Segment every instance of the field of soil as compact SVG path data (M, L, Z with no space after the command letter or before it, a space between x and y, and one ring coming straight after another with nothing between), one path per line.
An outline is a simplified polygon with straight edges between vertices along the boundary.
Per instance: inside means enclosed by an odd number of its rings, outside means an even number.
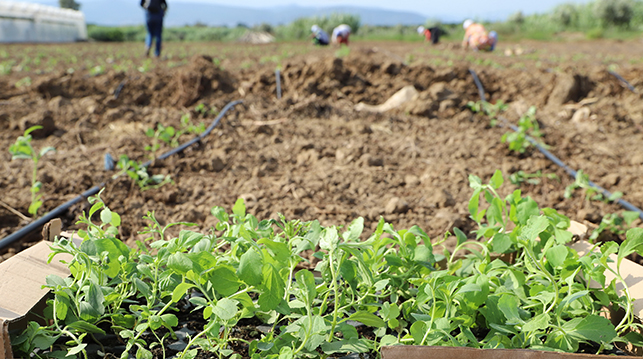
M374 228L381 215L398 229L418 225L434 239L457 227L467 232L473 227L466 207L471 194L467 177L472 173L487 181L497 168L503 171L507 180L500 193L507 194L518 188L545 207L552 207L571 218L595 227L605 215L623 211L619 205L587 200L580 190L571 198L564 198L565 188L574 180L533 148L522 154L511 153L500 138L509 129L489 126L489 118L469 111L467 102L480 100L468 68L478 72L490 102L501 100L510 105L504 116L514 123L531 105L538 108L537 118L550 151L574 169L582 169L591 180L609 190L622 192L625 200L643 208L643 102L640 95L626 88L606 70L615 70L639 90L643 85L643 47L640 40L624 42L606 40L589 42L503 44L492 54L466 53L451 43L435 45L384 42L351 44L348 56L338 56L335 48L316 49L305 43L260 45L222 44L167 44L165 59L154 61L142 58L142 44L8 45L0 54L9 69L0 80L0 239L27 224L30 199L31 164L25 160L11 160L8 148L26 128L40 123L46 127L35 134L34 147L54 146L57 150L41 159L38 176L44 185L42 215L93 186L108 181L102 197L110 208L122 216L121 237L127 244L145 237L137 233L147 224L141 217L153 211L161 223L194 222L203 230L217 223L210 210L215 205L230 210L237 198L244 198L249 212L261 219L276 218L280 212L290 219L319 220L324 225L343 225L362 215L368 228ZM153 154L144 148L153 142L144 132L159 125L180 127L181 116L189 114L193 123L209 124L218 112L233 99L245 101L226 114L217 128L202 142L149 168L152 174L170 175L174 183L142 192L127 175L112 179L117 171L104 171L104 154L117 158L123 154L143 163ZM378 105L409 84L420 93L410 102L382 114L355 110L358 103ZM557 175L540 179L539 183L509 184L508 176L519 171ZM74 229L77 217L89 205L86 200L72 207L63 218L64 228ZM280 68L283 97L277 100L275 68ZM5 257L38 239L37 233L11 249ZM171 149L163 144L157 154ZM183 135L180 143L192 137Z

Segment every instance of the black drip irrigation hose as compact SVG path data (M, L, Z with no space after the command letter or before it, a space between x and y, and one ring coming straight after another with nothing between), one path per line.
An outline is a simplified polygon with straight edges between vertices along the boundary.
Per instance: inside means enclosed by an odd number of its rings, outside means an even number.
M114 99L119 99L117 98L121 95L120 94L127 82L127 79L126 79L122 81L115 90L113 96L114 94Z
M622 83L631 91L634 93L638 93L637 89L633 86L626 80L624 78L614 71L610 70L608 70L608 73L612 75L618 79Z
M42 226L51 220L60 216L73 205L97 193L106 185L106 181L98 185L91 188L74 198L55 208L55 209L15 232L0 240L0 251ZM182 151L197 142L199 142L213 130L220 122L223 116L232 108L236 105L244 101L238 100L229 103L225 106L205 132L178 147L167 152L156 158L162 160ZM152 161L148 161L141 166L147 167L151 165Z
M576 171L567 165L537 142L534 138L527 136L527 140L539 150L544 156L563 169L572 177L576 179L577 175L577 171ZM643 219L643 210L620 198L614 201L614 202L620 205L627 210L636 212L639 214L639 218ZM480 94L482 101L486 102L484 95L484 90L480 81L473 69L469 69L469 71L473 77ZM588 181L589 186L600 192L605 198L609 198L613 195L609 191L591 181ZM513 125L508 125L513 131L518 132L519 128ZM504 121L508 122L505 118L499 118Z
M473 78L475 84L478 89L480 98L481 98L481 101L486 102L486 98L484 89L480 80L476 73L473 69L469 69L469 71Z
M277 69L275 71L276 80L276 84L277 98L280 99L281 99L282 95L281 82L281 78L280 71L281 70Z

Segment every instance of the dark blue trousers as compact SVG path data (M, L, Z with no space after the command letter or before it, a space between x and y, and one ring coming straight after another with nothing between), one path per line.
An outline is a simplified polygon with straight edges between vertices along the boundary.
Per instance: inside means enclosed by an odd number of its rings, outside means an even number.
M145 43L147 48L148 52L152 45L152 42L155 38L156 42L155 52L154 53L156 57L160 56L162 43L162 38L163 24L164 12L162 11L155 13L151 13L150 11L146 11L146 20L147 34Z

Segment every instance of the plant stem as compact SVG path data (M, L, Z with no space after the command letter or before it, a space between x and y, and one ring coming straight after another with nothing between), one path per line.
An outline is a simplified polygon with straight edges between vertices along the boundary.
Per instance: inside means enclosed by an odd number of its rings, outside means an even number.
M329 254L329 266L333 283L334 301L333 316L333 320L331 326L331 330L328 338L328 342L331 342L334 338L334 334L335 328L337 324L337 320L339 308L338 280L336 271L334 269L333 258L334 250L331 250Z

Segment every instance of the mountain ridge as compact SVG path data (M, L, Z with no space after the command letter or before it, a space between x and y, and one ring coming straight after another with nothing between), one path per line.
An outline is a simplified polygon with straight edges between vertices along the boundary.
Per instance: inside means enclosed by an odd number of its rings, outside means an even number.
M166 26L176 26L193 25L197 23L213 26L236 26L241 23L250 26L266 23L273 25L287 24L300 17L323 16L335 13L346 13L360 16L361 24L386 26L423 24L426 20L425 16L415 12L389 10L372 7L343 6L321 7L313 7L294 5L283 5L276 7L256 9L239 6L183 2L171 3L165 20ZM144 23L144 14L137 1L111 0L81 2L81 10L85 15L88 24L111 26L140 25ZM57 6L57 1L53 0L42 3L52 6Z

